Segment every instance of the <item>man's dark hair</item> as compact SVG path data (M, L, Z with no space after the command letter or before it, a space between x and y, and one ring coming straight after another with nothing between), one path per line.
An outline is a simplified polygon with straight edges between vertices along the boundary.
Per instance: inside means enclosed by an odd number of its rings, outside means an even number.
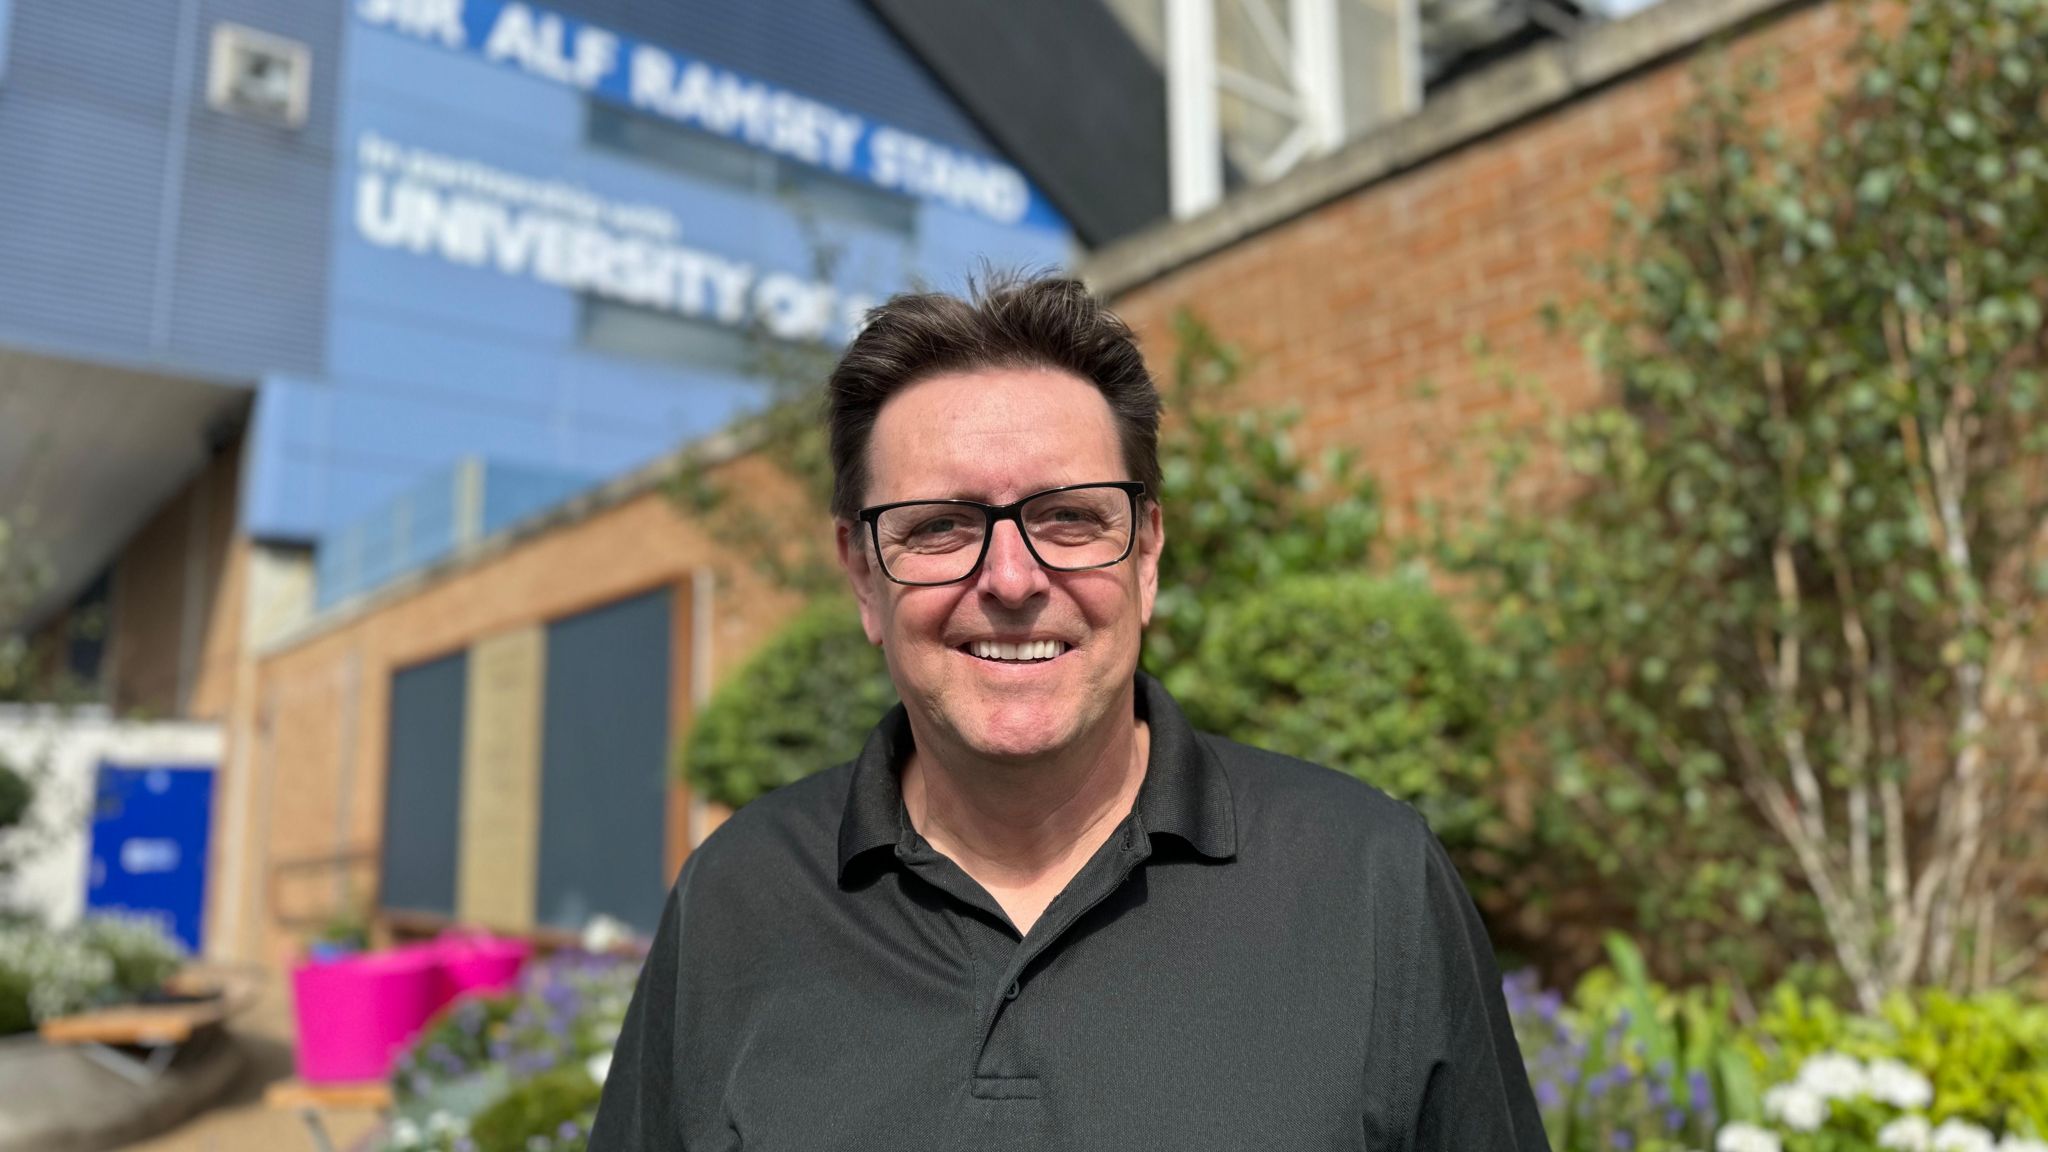
M1149 498L1157 499L1161 482L1157 440L1161 406L1157 389L1128 326L1092 297L1082 282L1072 278L999 276L971 289L966 299L939 293L898 294L869 313L866 326L851 344L828 379L827 418L834 478L832 513L851 520L864 502L869 475L866 451L880 409L892 394L934 375L1002 368L1057 370L1093 383L1107 401L1117 424L1122 458L1131 478L1145 484Z

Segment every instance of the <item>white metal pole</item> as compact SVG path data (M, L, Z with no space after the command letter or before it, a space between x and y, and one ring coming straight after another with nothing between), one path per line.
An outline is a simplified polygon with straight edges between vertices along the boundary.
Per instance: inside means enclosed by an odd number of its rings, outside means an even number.
M1400 111L1405 114L1412 114L1420 111L1424 103L1424 69L1421 44L1421 19L1418 0L1398 0L1396 18L1396 30L1399 53L1398 66L1400 73L1402 104Z
M1191 217L1219 203L1222 193L1221 143L1218 110L1214 0L1165 0L1170 167L1170 205L1175 218Z
M1301 98L1303 124L1308 128L1312 152L1319 154L1335 150L1344 140L1345 126L1342 72L1342 48L1335 0L1290 0L1290 36L1296 85Z

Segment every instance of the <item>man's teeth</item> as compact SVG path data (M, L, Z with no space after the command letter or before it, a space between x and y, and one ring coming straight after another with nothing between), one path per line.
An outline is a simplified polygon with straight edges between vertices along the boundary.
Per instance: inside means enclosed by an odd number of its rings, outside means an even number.
M973 655L985 659L1011 661L1024 661L1050 659L1063 653L1067 646L1064 642L1053 640L1019 643L1005 643L990 641L975 641L969 646Z

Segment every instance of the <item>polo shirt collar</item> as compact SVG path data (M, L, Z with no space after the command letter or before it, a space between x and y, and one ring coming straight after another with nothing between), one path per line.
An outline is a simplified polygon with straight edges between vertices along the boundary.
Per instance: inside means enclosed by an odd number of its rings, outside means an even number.
M1233 858L1236 848L1235 818L1229 782L1220 761L1198 737L1175 701L1155 679L1141 672L1136 675L1136 714L1150 725L1148 770L1134 804L1133 823L1139 834L1168 834L1184 841L1200 855L1217 861ZM855 763L839 834L839 879L843 885L855 859L874 849L911 845L917 838L903 804L899 772L915 745L905 709L898 703L873 730Z

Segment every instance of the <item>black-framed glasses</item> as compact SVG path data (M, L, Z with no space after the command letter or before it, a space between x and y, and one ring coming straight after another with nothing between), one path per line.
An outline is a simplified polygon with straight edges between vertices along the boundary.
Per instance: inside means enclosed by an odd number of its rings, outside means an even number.
M896 583L913 586L937 586L963 581L980 569L998 522L1015 521L1030 553L1046 569L1067 572L1111 567L1129 556L1137 535L1139 500L1146 494L1143 483L1126 481L1073 485L1037 492L1013 503L997 506L962 499L897 502L861 509L856 516L869 527L874 549L885 575Z

